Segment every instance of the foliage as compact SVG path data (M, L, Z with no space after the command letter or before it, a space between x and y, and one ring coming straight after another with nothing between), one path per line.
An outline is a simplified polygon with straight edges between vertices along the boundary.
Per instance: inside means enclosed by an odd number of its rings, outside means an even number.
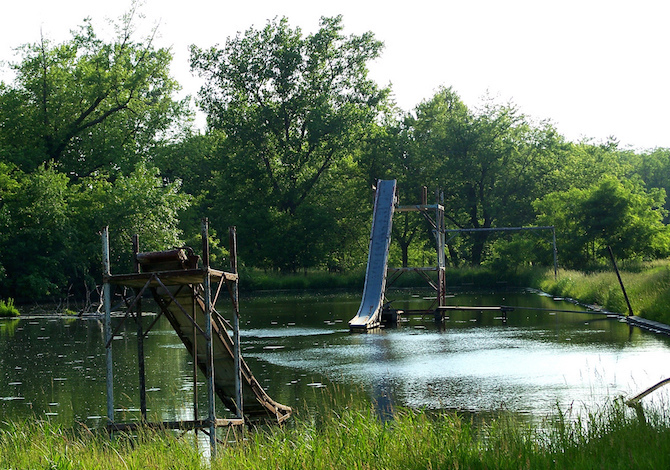
M626 313L628 309L616 275L611 269L589 273L578 271L560 269L557 278L546 276L533 285L555 296L574 298L584 303L598 305L609 311ZM634 314L645 318L670 325L670 314L667 307L670 296L670 265L667 260L662 262L646 263L644 269L640 270L636 267L635 271L629 271L623 267L621 274Z
M91 290L100 272L100 241L96 233L105 225L112 225L112 242L115 247L129 246L130 233L140 233L146 249L180 245L179 212L187 208L190 197L180 193L180 181L164 182L158 170L148 163L158 144L171 137L172 130L187 124L189 113L183 104L171 99L178 86L169 76L170 52L166 49L155 49L152 37L137 41L133 38L136 16L134 8L116 26L117 36L109 42L97 36L89 19L68 40L55 45L43 37L39 43L21 46L22 61L13 65L16 80L11 84L0 83L0 292L19 299L57 300L67 292L82 293ZM117 260L129 257L117 252Z
M335 213L346 214L341 199L357 193L349 178L355 177L356 166L352 158L361 138L372 124L387 91L379 89L367 76L367 63L378 56L382 46L371 34L343 36L342 17L322 18L318 32L304 37L300 29L291 29L286 18L269 22L263 30L248 29L243 35L228 39L225 48L204 50L192 46L191 67L208 81L200 93L200 104L207 114L210 128L223 130L227 139L221 151L220 175L216 180L216 203L255 246L245 251L245 259L255 264L265 263L288 270L318 265L327 251L326 233L342 233L346 228L339 224ZM283 241L284 250L272 250L279 240Z
M406 123L412 144L409 151L421 155L421 162L427 160L432 163L420 165L426 170L426 179L431 178L442 190L444 195L445 217L452 226L463 229L486 229L497 226L521 226L532 223L532 201L556 184L552 177L560 169L565 156L563 140L549 123L534 124L511 104L501 105L487 99L480 109L473 111L467 108L452 89L440 89L432 99L422 102L416 109L416 116L407 118ZM477 266L484 258L490 232L480 231L469 237L469 262ZM453 249L450 256L456 257Z
M628 162L633 169L629 177L639 176L645 184L648 189L656 188L665 190L666 194L670 193L670 162L670 149L657 148L652 151L644 152L636 154L629 151L621 156ZM664 207L665 211L665 215L663 221L666 225L670 223L670 199L666 199Z
M118 36L108 43L97 36L90 21L86 20L67 42L55 45L43 37L39 43L23 45L20 49L24 59L13 66L16 76L14 83L0 87L0 121L4 123L0 135L0 157L17 165L25 171L32 171L42 164L49 162L56 165L71 176L86 176L101 168L130 168L155 145L153 140L187 115L184 104L173 101L171 96L177 89L177 83L169 77L170 52L166 49L154 49L153 36L137 42L132 37L135 11L126 14L117 28Z
M15 307L13 298L9 298L5 301L0 298L0 317L16 317L20 315L19 310Z
M611 247L616 257L620 259L639 258L656 258L668 256L670 252L670 233L663 223L665 194L661 189L647 191L638 184L630 180L621 181L612 176L606 176L587 189L573 188L566 191L551 193L536 202L535 207L538 214L538 225L555 225L560 245L562 263L569 267L582 266L598 257L607 257L607 246Z
M441 88L409 113L394 107L389 91L369 78L368 64L380 56L383 45L370 33L345 35L342 17L322 18L317 32L307 35L282 18L228 38L223 48L191 48L191 68L205 79L198 101L209 122L205 134L191 129L188 102L173 99L179 85L169 76L170 50L156 46L157 29L141 40L134 37L139 13L136 2L116 26L112 39L101 38L87 19L66 42L55 43L46 38L21 47L11 83L0 83L0 295L18 300L62 300L63 296L88 294L100 278L100 228L110 225L114 270L130 270L130 235L139 232L143 251L200 243L200 220L209 217L212 263L223 266L229 253L219 238L232 225L237 226L240 267L254 273L269 271L282 281L254 276L250 284L349 286L358 282L367 257L374 186L378 179L396 179L400 205L421 203L422 187L427 187L429 205L436 201L444 206L448 228L482 229L555 224L561 266L584 269L603 264L608 245L622 264L663 258L670 254L668 183L670 149L639 151L620 148L616 140L567 142L548 121L536 121L523 114L513 103L498 103L486 96L477 106L466 105L453 88ZM447 259L453 279L476 278L486 283L512 276L517 280L553 264L552 244L541 234L478 232L449 237ZM435 254L432 229L420 213L398 213L394 219L390 254L392 265L433 265ZM468 266L486 266L482 271L464 269ZM283 278L284 273L310 274Z
M20 172L15 173L15 190L5 194L4 208L9 216L5 226L7 231L0 240L0 262L7 271L8 292L12 297L22 298L27 292L40 299L56 295L62 286L67 285L68 273L62 268L73 248L71 209L68 204L71 192L68 177L42 165L35 172L28 174Z

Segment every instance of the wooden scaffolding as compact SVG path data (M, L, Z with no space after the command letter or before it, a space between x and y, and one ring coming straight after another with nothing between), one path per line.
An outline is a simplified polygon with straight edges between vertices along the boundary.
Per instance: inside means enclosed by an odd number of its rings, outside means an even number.
M203 431L209 435L212 456L216 451L216 429L220 427L241 426L249 419L263 417L282 422L291 415L291 409L272 400L264 391L242 359L240 345L239 308L236 229L230 228L230 248L231 270L227 272L210 267L207 219L202 222L202 261L189 247L160 252L140 253L138 236L133 236L134 272L129 274L111 274L108 227L104 228L102 234L103 266L103 287L108 429L112 431L131 431L139 427L146 427ZM144 341L161 316L166 317L193 358L193 420L148 423L147 412L145 374ZM127 320L133 317L137 326L137 345L139 378L140 422L117 423L114 414L113 367L112 347L114 338ZM119 286L132 289L135 294L129 298L124 297L125 313L112 330L111 286ZM161 311L147 328L143 327L142 299L145 293L150 293ZM226 321L214 308L224 287L232 303L232 322ZM207 417L200 418L197 381L199 370L204 374L207 388ZM216 410L217 395L235 416L234 418L218 418Z

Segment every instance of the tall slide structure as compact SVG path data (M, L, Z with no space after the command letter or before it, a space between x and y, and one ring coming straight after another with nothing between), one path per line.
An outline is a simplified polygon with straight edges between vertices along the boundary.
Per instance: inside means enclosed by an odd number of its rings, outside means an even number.
M366 330L379 327L381 323L381 316L384 300L388 260L388 255L391 236L392 221L396 199L396 180L379 180L377 184L374 207L365 282L361 304L355 317L349 321L350 330Z

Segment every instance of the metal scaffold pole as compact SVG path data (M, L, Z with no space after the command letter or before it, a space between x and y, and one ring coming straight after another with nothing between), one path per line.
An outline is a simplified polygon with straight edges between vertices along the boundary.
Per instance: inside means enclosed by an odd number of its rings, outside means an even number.
M208 271L204 278L204 308L206 352L206 364L207 386L208 408L209 434L212 459L216 457L216 426L215 403L215 389L212 334L212 316L211 293L211 277L209 271L210 267L208 233L208 220L203 218L202 227L203 261L204 268Z
M103 300L105 312L104 327L106 350L106 380L107 402L107 416L110 424L114 422L113 389L113 373L112 350L111 306L111 301L110 286L108 279L111 274L111 270L109 244L109 231L108 227L104 227L102 233L102 251L103 273Z
M235 280L231 293L233 305L233 329L235 376L235 382L237 417L243 419L243 400L242 389L241 366L241 353L240 330L239 295L239 280ZM236 227L230 227L229 231L230 237L231 270L233 274L237 275L237 244Z

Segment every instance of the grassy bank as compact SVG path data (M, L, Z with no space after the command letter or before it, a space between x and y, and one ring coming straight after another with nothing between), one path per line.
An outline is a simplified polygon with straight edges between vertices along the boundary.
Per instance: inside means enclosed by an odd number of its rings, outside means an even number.
M298 273L283 273L275 271L265 271L252 268L240 269L240 290L247 292L266 290L312 290L345 289L362 291L365 279L365 269L344 273L333 273L317 270ZM546 276L547 269L522 269L509 273L504 273L488 268L481 267L475 268L446 268L447 288L459 289L464 287L479 288L500 288L508 285L514 287L527 287L536 284ZM429 287L426 281L419 273L405 273L392 283L392 287L409 288L415 287L420 288ZM436 277L434 273L427 274L436 282Z
M628 309L615 272L607 266L600 271L588 273L561 269L555 279L553 269L545 268L531 268L502 272L485 267L472 268L446 269L447 290L469 289L498 289L508 287L534 287L556 296L573 298L583 303L597 305L613 312L626 313ZM621 275L635 315L664 323L670 324L670 260L645 264L623 265ZM304 273L284 274L251 269L241 272L241 289L246 292L265 290L316 290L343 289L362 291L365 275L363 270L344 274L318 271ZM424 288L428 285L422 277L414 273L407 273L394 282L392 287L413 288Z
M559 270L558 276L555 280L553 275L544 277L534 286L555 296L568 297L576 299L584 303L598 305L609 311L624 313L628 311L624 296L615 273L611 271L588 273L565 270ZM648 319L670 324L670 262L664 261L637 267L633 270L621 270L621 276L633 310L634 314Z
M169 433L146 432L132 438L120 437L110 441L104 434L84 429L64 429L45 422L3 423L0 433L0 468L97 469L196 469L200 468L223 469L391 469L485 468L494 469L668 468L670 464L670 424L667 416L654 414L643 423L619 401L582 419L570 420L560 413L536 428L512 418L502 418L475 425L469 420L453 413L401 410L389 421L381 422L371 408L349 406L331 411L318 419L312 416L295 418L290 425L247 432L244 437L220 447L217 460L209 467L189 437L178 438Z

